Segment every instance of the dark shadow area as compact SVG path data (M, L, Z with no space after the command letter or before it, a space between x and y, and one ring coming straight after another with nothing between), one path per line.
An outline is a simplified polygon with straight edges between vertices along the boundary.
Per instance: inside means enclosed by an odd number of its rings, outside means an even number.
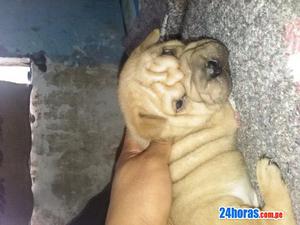
M67 225L103 225L105 224L105 220L108 207L110 198L111 184L110 182L102 191L91 199L89 201L85 207L76 218L75 218Z
M31 183L29 162L31 146L31 132L29 120L29 107L31 87L24 84L15 84L7 82L0 82L0 165L0 225L22 225L29 224L33 207L33 198L31 188Z
M90 199L84 208L79 214L79 215L74 218L68 225L104 225L109 204L110 199L111 185L111 181L110 181L101 192ZM125 130L124 128L123 136L118 148L117 149L115 158L115 162L113 167L114 169L115 168L115 164L119 156L123 146ZM113 168L111 179L112 180L114 172Z

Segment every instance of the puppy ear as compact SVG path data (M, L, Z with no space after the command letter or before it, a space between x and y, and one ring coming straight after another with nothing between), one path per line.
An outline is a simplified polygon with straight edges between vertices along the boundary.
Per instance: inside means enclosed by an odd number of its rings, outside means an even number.
M165 118L159 116L147 114L141 114L140 112L139 116L137 128L138 132L144 137L151 140L156 139L160 139L160 135L164 127L166 122L167 122Z
M160 37L160 30L158 29L154 29L146 38L142 43L141 42L140 48L142 51L146 50L148 48L159 41Z

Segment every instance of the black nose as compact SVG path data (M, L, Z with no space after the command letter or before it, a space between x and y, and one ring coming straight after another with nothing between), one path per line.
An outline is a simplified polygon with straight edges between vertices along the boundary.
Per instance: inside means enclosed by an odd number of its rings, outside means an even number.
M207 74L208 74L210 78L215 78L219 76L222 72L222 67L218 61L216 60L209 60L207 63Z

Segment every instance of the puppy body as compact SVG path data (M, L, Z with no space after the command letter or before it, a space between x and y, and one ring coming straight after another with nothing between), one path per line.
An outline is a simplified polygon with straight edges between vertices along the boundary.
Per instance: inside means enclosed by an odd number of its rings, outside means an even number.
M146 147L151 140L172 140L173 144L170 159L170 168L173 184L173 200L170 223L176 225L241 224L263 224L294 225L295 221L287 188L281 179L279 169L265 158L259 161L257 167L257 179L265 204L263 210L285 211L285 218L281 220L219 220L219 207L258 207L257 196L250 183L243 157L235 146L237 123L234 116L234 112L228 100L231 84L229 74L228 53L225 47L215 40L207 39L186 45L179 41L173 41L158 43L159 33L156 29L147 38L131 55L125 65L120 75L119 90L119 102L129 131L132 136L142 147Z
M258 200L255 192L250 184L244 160L240 152L235 150L235 137L236 123L234 117L234 113L229 103L213 116L211 126L203 129L180 141L174 143L171 156L171 162L170 166L173 182L173 194L172 217L174 224L187 224L191 225L198 224L222 224L225 222L219 219L219 207L225 206L238 207L258 207ZM181 149L185 150L184 154ZM202 136L205 139L201 140Z

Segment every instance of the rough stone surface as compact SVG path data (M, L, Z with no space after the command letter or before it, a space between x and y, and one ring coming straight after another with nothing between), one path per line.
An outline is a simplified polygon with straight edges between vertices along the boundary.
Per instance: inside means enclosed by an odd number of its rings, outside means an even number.
M255 183L255 168L257 160L264 155L268 156L279 165L290 190L295 212L297 214L298 224L300 224L300 143L299 139L300 127L299 109L300 97L297 87L299 88L300 72L299 67L300 57L300 38L299 34L300 28L299 18L300 14L300 4L298 0L290 0L286 1L278 0L270 1L258 0L246 1L234 0L228 1L190 0L187 6L186 13L182 21L183 38L192 39L207 36L222 40L230 51L231 59L231 68L234 87L233 94L238 110L241 116L241 128L239 134L239 146L246 159L253 183Z
M116 92L117 78L117 67L109 65L102 65L92 68L87 67L69 68L61 64L52 63L48 60L46 73L39 72L37 68L33 67L33 87L31 95L31 110L33 121L31 125L32 131L31 174L33 182L32 187L34 198L34 208L31 225L65 225L75 216L79 213L89 199L102 190L107 183L110 177L115 151L121 139L123 124L117 102Z

